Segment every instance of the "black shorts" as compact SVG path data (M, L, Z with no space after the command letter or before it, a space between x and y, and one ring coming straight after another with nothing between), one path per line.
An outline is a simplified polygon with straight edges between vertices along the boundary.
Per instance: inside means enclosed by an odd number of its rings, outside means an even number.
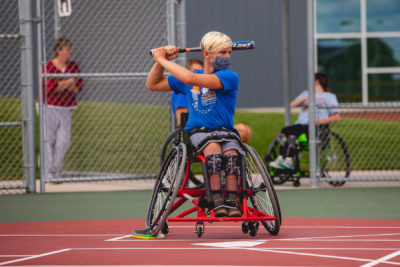
M304 133L307 135L307 139L308 137L308 125L299 124L295 124L283 128L281 131L281 133L283 133L287 136L293 135L297 137ZM328 124L324 124L317 127L316 128L317 132L320 139L324 139L324 137L326 137L329 130L329 126Z

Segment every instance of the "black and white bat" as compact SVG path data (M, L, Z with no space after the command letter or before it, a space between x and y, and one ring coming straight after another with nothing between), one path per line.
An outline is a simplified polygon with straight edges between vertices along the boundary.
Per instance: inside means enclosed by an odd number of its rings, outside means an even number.
M253 41L235 41L237 42L232 42L232 50L243 50L254 49L255 47L255 42ZM199 47L194 47L192 48L181 48L179 49L179 53L192 52L197 52L201 51L201 48ZM152 56L153 56L153 52L151 49L150 54Z

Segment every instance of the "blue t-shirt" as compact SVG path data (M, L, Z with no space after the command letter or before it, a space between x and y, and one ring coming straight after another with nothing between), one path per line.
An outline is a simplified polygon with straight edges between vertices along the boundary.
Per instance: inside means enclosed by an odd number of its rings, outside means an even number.
M329 92L324 92L315 94L315 119L323 119L327 118L331 115L339 112L339 108L319 108L316 106L338 106L338 101L336 95ZM295 124L301 124L305 125L309 123L308 112L308 107L309 109L308 101L302 102L301 110L299 114L298 118ZM296 99L302 98L308 96L308 91L303 91Z
M169 85L174 92L184 94L188 103L189 117L185 129L189 130L194 128L205 127L209 129L216 129L223 126L233 129L234 126L233 117L235 111L236 101L238 90L239 78L236 72L230 69L226 69L214 73L220 80L225 88L215 90L196 86L192 86L184 84L171 75L168 79ZM195 73L203 74L203 69Z
M173 114L176 120L176 110L179 108L188 108L187 100L186 99L185 95L181 94L178 94L174 92L172 92L171 95L171 105L173 113Z

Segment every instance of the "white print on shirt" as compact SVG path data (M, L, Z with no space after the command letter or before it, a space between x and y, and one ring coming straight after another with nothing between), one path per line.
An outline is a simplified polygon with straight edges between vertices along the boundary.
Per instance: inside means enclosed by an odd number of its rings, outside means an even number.
M320 105L321 107L324 103L325 105L325 101L324 98L315 98L315 105ZM307 111L309 107L308 102L309 101L305 101L302 108L303 111Z
M200 89L198 86L194 86L191 91L193 100L192 105L195 111L199 113L206 114L211 111L215 104L217 99L216 100L216 95L215 90L211 90L207 88L202 88L200 93Z

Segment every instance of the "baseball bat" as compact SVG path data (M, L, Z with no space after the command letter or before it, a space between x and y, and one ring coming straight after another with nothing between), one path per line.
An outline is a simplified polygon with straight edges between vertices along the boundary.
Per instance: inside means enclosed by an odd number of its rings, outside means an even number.
M253 41L235 41L237 42L232 42L232 50L243 50L254 49L255 47L255 42ZM181 48L179 49L179 53L192 52L197 52L201 51L201 48L199 47L194 47L192 48ZM153 56L153 52L151 49L150 54L152 56Z

